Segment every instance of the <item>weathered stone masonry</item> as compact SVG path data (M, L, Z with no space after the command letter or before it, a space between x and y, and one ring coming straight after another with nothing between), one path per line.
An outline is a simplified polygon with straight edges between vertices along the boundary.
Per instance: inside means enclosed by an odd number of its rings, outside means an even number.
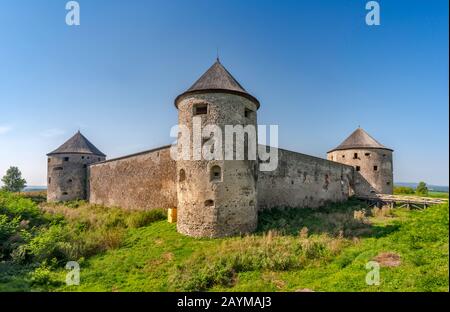
M341 202L347 200L352 193L353 173L353 167L311 156L286 150L279 149L278 157L279 160L278 167L275 171L263 172L259 171L258 184L258 202L259 209L268 209L276 207L318 207L323 205L328 202Z
M170 146L168 146L120 158L94 164L89 167L89 200L91 203L104 205L121 207L125 209L146 210L157 208L168 208L177 206L176 185L176 162L170 158Z

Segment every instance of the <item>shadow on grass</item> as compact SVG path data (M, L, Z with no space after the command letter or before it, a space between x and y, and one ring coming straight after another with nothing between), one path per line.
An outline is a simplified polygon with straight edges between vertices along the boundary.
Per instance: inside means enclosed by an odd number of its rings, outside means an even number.
M0 262L0 292L7 292L28 291L32 291L31 284L29 279L29 275L34 269L30 266L23 266L15 264L14 263L5 261L6 262Z
M371 212L363 202L353 198L343 203L329 204L319 208L278 208L259 212L257 233L261 234L270 230L273 230L285 235L298 235L303 228L307 228L308 234L317 234L326 233L333 236L341 235L345 237L381 237L389 234L399 229L399 225L373 225L367 217Z

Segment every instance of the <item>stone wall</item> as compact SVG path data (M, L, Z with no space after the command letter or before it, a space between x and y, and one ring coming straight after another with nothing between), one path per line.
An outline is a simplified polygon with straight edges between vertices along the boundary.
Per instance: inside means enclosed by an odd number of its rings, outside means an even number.
M277 207L318 207L323 205L328 202L339 202L347 200L349 196L353 194L352 184L353 182L353 167L319 158L295 152L279 149L279 162L276 170L268 172L259 171L257 188L258 194L258 206L259 210Z
M177 206L176 181L176 162L170 158L170 146L165 146L160 148L99 163L90 166L88 171L89 181L89 201L95 204L99 204L107 206L117 206L126 209L147 210L157 208L169 208Z

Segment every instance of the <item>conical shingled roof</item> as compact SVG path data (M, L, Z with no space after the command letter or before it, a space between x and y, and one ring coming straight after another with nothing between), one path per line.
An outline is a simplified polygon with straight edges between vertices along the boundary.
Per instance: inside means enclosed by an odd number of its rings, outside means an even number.
M224 92L236 94L246 97L252 101L257 105L258 109L260 105L258 100L247 92L239 83L228 71L220 62L218 58L215 63L192 85L189 89L180 95L175 99L175 106L177 107L178 102L181 97L185 95L194 93L213 92Z
M329 151L330 152L337 150L355 149L362 148L373 148L384 149L394 151L391 149L386 147L380 143L372 137L365 131L361 128L358 128L346 139L337 147Z
M69 154L73 153L78 154L89 154L106 157L107 156L98 149L85 137L79 131L63 144L55 150L46 155L48 156L58 154Z

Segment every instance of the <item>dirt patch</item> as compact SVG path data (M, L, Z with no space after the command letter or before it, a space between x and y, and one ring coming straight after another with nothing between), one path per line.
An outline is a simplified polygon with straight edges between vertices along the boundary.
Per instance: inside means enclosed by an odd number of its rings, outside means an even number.
M169 261L173 260L174 256L175 255L171 252L164 252L162 256L164 260Z
M401 256L393 252L384 252L379 254L373 259L376 261L383 267L396 267L400 265L401 263Z

